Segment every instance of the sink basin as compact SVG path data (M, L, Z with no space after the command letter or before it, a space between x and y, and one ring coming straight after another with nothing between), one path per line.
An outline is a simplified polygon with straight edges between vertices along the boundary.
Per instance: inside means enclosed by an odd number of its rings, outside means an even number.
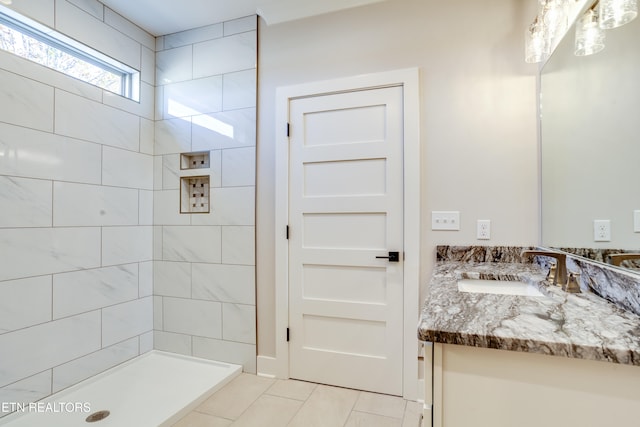
M458 282L458 291L463 292L492 294L509 295L534 296L544 296L536 287L527 283L519 281L491 280L479 279L460 279Z

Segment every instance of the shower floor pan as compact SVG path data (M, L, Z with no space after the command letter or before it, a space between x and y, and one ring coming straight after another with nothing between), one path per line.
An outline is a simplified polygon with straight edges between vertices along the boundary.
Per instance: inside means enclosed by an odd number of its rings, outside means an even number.
M164 427L172 425L243 371L241 366L161 352L154 350L122 364L40 401L30 408L27 404L25 409L0 419L0 426L16 427ZM101 411L109 411L109 415L101 420L94 422L86 422L87 417ZM93 418L101 418L99 414Z

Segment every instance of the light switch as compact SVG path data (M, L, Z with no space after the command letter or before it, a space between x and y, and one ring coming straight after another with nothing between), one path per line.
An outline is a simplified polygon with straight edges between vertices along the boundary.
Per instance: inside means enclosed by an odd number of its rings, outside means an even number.
M636 232L640 232L640 210L634 210L633 213L634 227L633 231Z
M432 230L460 230L460 211L432 211Z

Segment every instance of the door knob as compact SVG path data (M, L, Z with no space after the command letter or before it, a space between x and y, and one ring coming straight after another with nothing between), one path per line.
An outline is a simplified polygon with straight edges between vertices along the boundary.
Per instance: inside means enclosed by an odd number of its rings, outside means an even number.
M388 256L376 256L376 258L381 259L388 259L390 263L391 262L399 262L399 252L395 251L390 251L388 254Z

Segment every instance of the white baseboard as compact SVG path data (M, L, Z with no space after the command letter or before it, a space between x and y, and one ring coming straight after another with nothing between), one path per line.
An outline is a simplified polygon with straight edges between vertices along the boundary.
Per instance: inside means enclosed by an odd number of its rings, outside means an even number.
M257 375L272 378L276 378L276 358L272 357L264 356L257 356Z

